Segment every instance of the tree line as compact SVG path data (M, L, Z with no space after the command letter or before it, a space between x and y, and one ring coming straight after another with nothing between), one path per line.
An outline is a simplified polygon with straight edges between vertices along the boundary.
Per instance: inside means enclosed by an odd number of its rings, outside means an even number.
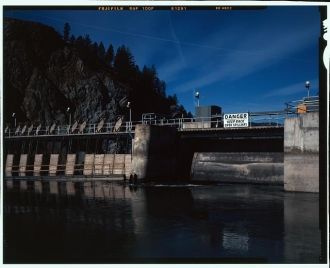
M83 58L91 66L96 69L101 68L105 68L111 72L114 80L126 86L128 95L128 99L131 103L132 113L133 120L140 120L142 113L155 113L174 118L177 117L192 117L191 113L186 111L183 106L179 104L176 94L172 95L166 95L166 83L159 79L155 66L144 66L141 69L136 63L134 57L128 47L124 45L120 46L115 50L112 44L108 44L107 49L103 43L93 42L88 34L76 37L70 33L71 28L69 24L65 22L63 32L63 40L67 43L75 47Z

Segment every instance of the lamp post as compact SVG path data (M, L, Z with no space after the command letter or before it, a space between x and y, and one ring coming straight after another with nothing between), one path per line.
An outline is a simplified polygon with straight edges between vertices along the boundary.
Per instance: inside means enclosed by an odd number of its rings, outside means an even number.
M128 100L127 105L126 107L129 109L129 128L131 131L132 126L132 122L131 119L132 121L131 112L131 102L130 103Z
M307 95L308 99L310 95L310 81L306 81L305 84L305 88L306 86L308 93L308 97Z
M131 139L131 158L132 160L133 150L133 138L131 133L132 127L132 119L131 106L131 102L128 101L127 104L127 106L126 106L129 110L129 126L128 131L129 129L129 135Z
M14 113L16 112L12 113L12 118L14 118L14 126L16 129L16 113Z
M69 113L69 126L71 126L71 116L70 107L67 107L66 112Z
M199 107L199 99L200 95L199 91L196 91L195 93L195 97L197 101L197 107Z

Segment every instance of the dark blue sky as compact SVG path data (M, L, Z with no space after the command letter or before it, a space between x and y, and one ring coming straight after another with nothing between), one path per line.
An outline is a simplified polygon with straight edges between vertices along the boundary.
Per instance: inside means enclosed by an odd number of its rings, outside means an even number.
M188 111L194 112L194 90L199 89L201 96L201 105L208 105L212 104L222 106L224 112L237 112L271 110L280 110L284 108L284 102L301 98L308 94L304 84L306 80L311 81L311 92L314 96L318 90L318 38L320 34L320 19L317 7L270 7L264 10L218 11L189 11L183 12L161 11L146 12L140 11L103 12L99 11L17 11L5 12L4 16L36 21L52 26L62 34L64 22L70 22L71 31L75 36L89 34L92 40L98 42L102 41L106 47L112 42L115 48L123 44L129 47L139 66L155 64L160 78L166 82L168 94L176 93L180 101Z

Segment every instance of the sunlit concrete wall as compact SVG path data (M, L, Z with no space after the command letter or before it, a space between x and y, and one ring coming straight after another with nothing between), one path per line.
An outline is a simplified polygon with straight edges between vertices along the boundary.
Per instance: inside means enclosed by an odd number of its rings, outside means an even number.
M54 176L56 175L57 171L58 162L59 158L59 154L51 154L50 158L49 169L49 175Z
M11 177L12 175L12 170L14 155L12 154L8 154L6 158L5 176L7 177Z
M36 154L34 159L34 163L33 174L35 176L40 176L41 167L42 163L43 154Z
M84 152L80 152L81 156L80 162L76 154L69 154L65 155L66 159L65 165L59 164L59 154L51 154L49 158L49 163L43 163L43 158L46 156L42 154L30 155L35 159L30 169L33 170L33 176L40 177L42 170L47 172L47 174L42 176L53 176L60 175L60 171L64 170L66 176L80 175L89 176L99 176L122 175L128 176L132 173L131 169L132 163L132 158L131 154L85 154ZM6 156L5 173L5 177L20 176L20 177L29 176L29 173L27 169L28 165L27 164L29 156L28 154L24 154L18 155L18 159L14 154L9 154ZM14 162L15 156L17 159L15 164Z
M215 152L198 152L194 154L191 170L191 179L194 181L239 182L276 184L283 185L283 153L248 152L231 153L223 152L225 153Z
M26 154L21 154L20 158L19 167L19 176L24 176L26 175L26 171L27 159L28 155Z
M284 189L288 191L315 192L319 192L319 113L314 112L312 113L302 114L295 118L289 118L285 120L284 131Z

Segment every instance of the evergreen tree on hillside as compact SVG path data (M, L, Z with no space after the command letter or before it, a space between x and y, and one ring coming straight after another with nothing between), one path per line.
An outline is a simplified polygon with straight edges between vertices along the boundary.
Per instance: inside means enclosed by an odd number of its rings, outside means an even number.
M105 56L105 60L106 64L109 64L107 65L111 66L114 58L114 49L112 45L113 44L110 44L106 52Z
M105 48L102 42L100 42L99 46L98 44L98 49L97 54L99 58L103 60L105 56Z
M90 47L92 43L92 40L91 40L89 35L87 34L86 34L83 39L83 45L87 47Z
M98 55L98 47L99 47L97 43L98 42L94 42L91 48L94 54L94 55Z
M68 41L69 39L71 27L70 27L69 23L66 22L64 25L63 33L63 37L64 41Z
M123 45L117 49L117 51L114 60L114 67L117 73L118 77L120 81L126 83L131 84L135 78L137 71L137 67L135 64L134 58L129 49Z
M70 39L70 43L73 44L74 44L75 40L75 36L73 35L71 35Z

